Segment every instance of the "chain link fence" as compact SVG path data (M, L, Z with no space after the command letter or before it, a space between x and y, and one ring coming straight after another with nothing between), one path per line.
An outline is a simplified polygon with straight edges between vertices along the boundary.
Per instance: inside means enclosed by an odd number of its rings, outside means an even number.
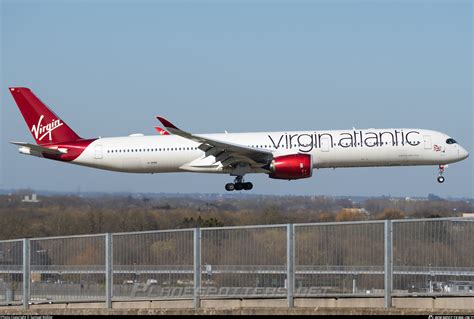
M30 239L29 251L30 255L30 298L31 302L40 301L49 301L53 302L64 301L74 301L105 300L105 278L104 274L105 264L105 241L103 235L87 236L57 237L52 238Z
M286 267L287 259L286 254L287 236L287 225L278 226L266 226L249 227L209 228L202 230L201 247L202 251L201 262L203 271L201 276L202 296L234 297L281 296L286 296Z
M447 220L428 219L424 220L412 221L407 220L399 221L393 221L393 294L398 295L421 294L452 295L474 294L474 220L468 221L460 219Z
M181 299L193 299L197 308L201 298L288 298L288 306L293 306L294 297L343 296L385 296L386 306L391 306L391 296L434 295L451 295L474 296L474 220L462 218L439 219L375 221L252 226L191 229L91 235L0 241L0 305L23 304L25 308L34 303L93 301L106 302L109 307L112 301L126 300Z
M13 304L22 302L23 296L23 240L9 240L7 241L0 241L0 303Z
M383 295L384 291L384 221L371 222L345 223L308 224L295 225L295 296L348 295Z
M193 294L193 266L194 262L193 251L193 230L169 231L113 234L113 296L119 299L168 298L181 298L185 297L192 298Z

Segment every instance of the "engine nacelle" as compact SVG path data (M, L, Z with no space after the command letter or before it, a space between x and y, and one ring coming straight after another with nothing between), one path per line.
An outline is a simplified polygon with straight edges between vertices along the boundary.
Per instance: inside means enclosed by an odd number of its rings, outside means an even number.
M286 155L275 157L270 165L270 172L269 177L275 179L284 179L291 180L295 179L308 178L312 176L312 159L311 155L307 154L293 154L291 155Z

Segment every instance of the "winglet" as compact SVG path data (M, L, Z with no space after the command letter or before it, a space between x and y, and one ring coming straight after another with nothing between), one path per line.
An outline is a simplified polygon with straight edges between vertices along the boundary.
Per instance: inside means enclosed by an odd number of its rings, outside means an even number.
M164 118L160 116L156 116L156 118L166 127L164 128L179 130L177 127L170 122Z
M154 127L157 132L161 135L170 135L167 131L158 126L156 126Z

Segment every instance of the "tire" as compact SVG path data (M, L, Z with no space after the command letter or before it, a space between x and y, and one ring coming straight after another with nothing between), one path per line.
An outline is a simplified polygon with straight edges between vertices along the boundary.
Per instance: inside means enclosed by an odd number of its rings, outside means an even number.
M244 190L251 190L253 188L253 184L249 182L245 182L247 183L244 183Z
M438 183L443 183L445 180L446 179L442 176L439 176L437 179Z
M235 185L233 183L229 183L225 185L225 189L228 191L233 191L235 189Z
M244 187L243 183L236 183L235 186L235 190L239 191L243 189Z

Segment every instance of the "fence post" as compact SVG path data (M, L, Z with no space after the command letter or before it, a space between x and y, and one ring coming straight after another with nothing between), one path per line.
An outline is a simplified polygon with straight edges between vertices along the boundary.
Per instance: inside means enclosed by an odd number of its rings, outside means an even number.
M295 260L294 259L294 224L288 224L287 227L287 294L288 308L294 308L294 285L295 281L294 264Z
M393 260L392 247L393 243L392 242L393 238L392 231L392 220L385 220L384 227L384 307L388 308L392 307L392 297L393 275Z
M30 295L30 270L31 272L30 265L30 239L25 238L24 240L23 238L23 309L28 309L29 307Z
M200 308L200 301L201 279L201 228L194 228L194 244L193 242L194 249L194 281L193 304L193 308Z
M112 308L113 285L113 241L112 239L113 237L111 233L107 233L105 236L105 263L106 279L105 277L106 283L106 308Z

